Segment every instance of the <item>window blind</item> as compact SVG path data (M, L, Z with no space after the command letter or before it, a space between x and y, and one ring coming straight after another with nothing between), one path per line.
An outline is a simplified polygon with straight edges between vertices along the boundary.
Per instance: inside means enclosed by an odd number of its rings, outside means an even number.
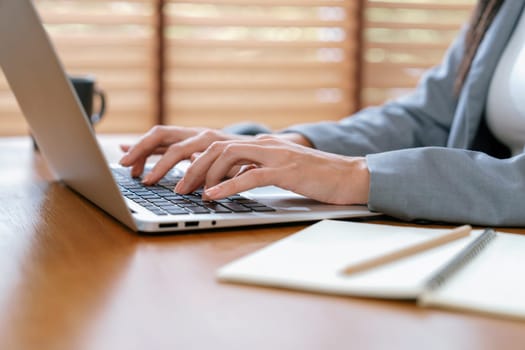
M102 132L143 132L159 121L169 124L219 127L239 121L252 120L277 128L296 123L340 118L360 107L378 104L407 93L414 87L425 70L438 63L460 27L468 18L475 0L146 0L34 0L70 75L93 74L109 96L108 114L96 130ZM27 127L0 71L0 135L27 134Z
M99 132L141 132L148 129L154 122L154 66L156 61L153 56L154 34L153 30L154 14L152 0L115 1L95 0L35 0L37 8L64 64L69 75L95 75L98 86L108 94L108 109L103 121L96 127ZM5 135L27 134L27 126L1 72L0 81L0 134Z
M415 87L422 74L429 68L440 63L443 55L463 24L468 20L476 0L470 0L366 0L366 8L364 24L364 45L362 79L361 102L362 106L376 105L408 93Z
M168 124L220 127L232 123L245 120L259 121L276 128L283 127L292 123L313 121L323 119L337 119L353 111L356 106L356 61L359 1L351 0L195 0L177 1L169 0L165 7L166 27L166 112Z

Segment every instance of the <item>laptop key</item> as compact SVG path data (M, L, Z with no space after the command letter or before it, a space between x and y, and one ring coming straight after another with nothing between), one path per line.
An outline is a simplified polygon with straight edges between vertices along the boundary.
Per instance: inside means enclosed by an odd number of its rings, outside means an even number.
M231 200L237 200L242 199L240 200L245 199L246 199L246 198L238 194L235 194L228 197Z
M166 215L166 212L160 209L159 209L151 208L153 209L148 209L152 212L157 215Z
M149 194L147 195L143 195L141 196L142 198L150 200L151 199L157 199L161 197L158 196L153 194Z
M186 206L184 208L194 214L201 214L210 213L210 210L207 209L199 206Z
M276 211L275 209L270 207L264 206L260 206L258 207L251 207L252 210L256 212L271 212Z
M184 215L189 213L185 210L181 208L171 208L169 209L165 209L169 214L174 215Z
M257 202L257 201L245 198L241 198L243 199L234 199L234 202L237 203L244 205L255 204L261 204Z
M204 201L203 206L215 212L216 213L231 213L231 210L230 210L223 206L217 203L211 202L205 202Z
M252 210L239 204L233 202L227 203L221 202L220 204L230 210L236 213L249 212Z
M172 204L158 204L159 207L165 210L170 209L176 209L178 210L182 208Z
M168 203L170 202L165 199L160 197L155 197L157 198L153 198L149 199L150 202L155 203Z

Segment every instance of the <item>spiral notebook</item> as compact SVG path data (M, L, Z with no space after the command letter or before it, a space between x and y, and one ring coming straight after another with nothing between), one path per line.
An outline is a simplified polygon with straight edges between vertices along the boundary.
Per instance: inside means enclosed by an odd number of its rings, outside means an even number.
M525 265L525 236L501 233L483 241L476 240L483 231L473 231L469 236L412 256L356 274L346 275L341 271L349 265L442 235L449 230L418 228L324 220L256 252L222 267L218 272L218 280L226 282L244 283L350 296L416 300L419 305L467 310L525 320L525 274L521 271ZM472 249L474 240L477 246Z

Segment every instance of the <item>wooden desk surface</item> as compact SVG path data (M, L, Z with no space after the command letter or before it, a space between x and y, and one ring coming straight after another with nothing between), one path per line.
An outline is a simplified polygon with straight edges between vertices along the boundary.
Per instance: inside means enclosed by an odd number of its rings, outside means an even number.
M215 270L222 265L301 229L305 225L290 225L251 229L237 229L179 235L143 236L131 232L59 183L54 182L41 157L33 152L27 138L2 138L0 145L0 349L321 349L523 349L525 345L525 323L451 312L422 309L412 303L327 296L256 287L217 283L214 278ZM102 139L110 158L116 159L116 138Z

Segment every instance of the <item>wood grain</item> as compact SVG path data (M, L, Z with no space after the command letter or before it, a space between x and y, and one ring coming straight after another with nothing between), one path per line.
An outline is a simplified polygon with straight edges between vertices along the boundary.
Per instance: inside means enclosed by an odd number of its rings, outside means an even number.
M217 268L234 259L254 251L301 229L305 225L288 225L215 231L177 235L147 236L135 234L53 179L42 158L33 152L28 138L0 138L0 149L0 349L352 349L519 349L525 342L525 324L473 315L417 308L413 303L327 296L264 288L217 283L214 276ZM117 143L126 143L124 138L102 137L109 159L118 160Z

